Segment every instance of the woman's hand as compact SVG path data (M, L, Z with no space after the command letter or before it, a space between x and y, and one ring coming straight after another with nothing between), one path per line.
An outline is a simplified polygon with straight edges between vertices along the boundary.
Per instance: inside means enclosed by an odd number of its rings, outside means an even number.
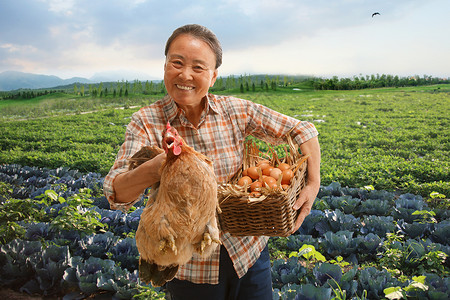
M292 233L295 233L300 227L304 220L309 214L312 208L314 202L319 190L320 185L314 184L308 184L301 190L300 194L293 207L294 210L300 210L294 226Z
M299 196L293 207L294 210L300 210L299 214L295 223L294 229L292 233L295 233L300 227L302 223L306 217L310 212L313 204L318 193L320 188L320 164L321 158L319 142L317 136L311 139L300 145L300 148L303 155L309 155L307 162L307 175L306 184L301 191Z

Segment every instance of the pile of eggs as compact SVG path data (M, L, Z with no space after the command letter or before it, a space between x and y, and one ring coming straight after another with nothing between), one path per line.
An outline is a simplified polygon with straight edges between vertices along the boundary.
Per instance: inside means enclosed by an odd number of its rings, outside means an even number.
M273 166L270 162L266 160L262 160L255 166L243 170L242 175L237 184L243 187L247 187L250 191L251 195L256 197L261 195L262 188L264 187L270 189L281 189L286 190L289 186L293 177L294 177L294 173L290 165L286 163L280 163L277 167Z

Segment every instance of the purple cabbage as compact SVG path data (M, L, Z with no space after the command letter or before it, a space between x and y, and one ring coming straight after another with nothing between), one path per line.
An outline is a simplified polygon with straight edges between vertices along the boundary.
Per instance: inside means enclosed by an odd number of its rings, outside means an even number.
M365 216L363 219L364 226L360 230L362 234L374 233L375 234L381 237L385 237L386 233L390 232L394 232L395 228L394 219L390 216L385 217L383 216L377 216L371 215L369 216Z
M313 270L313 273L316 279L317 284L321 286L325 284L327 284L333 288L337 288L336 284L340 284L341 279L343 274L340 266L335 264L329 264L331 263L323 262L325 263L316 264Z
M138 269L139 263L139 253L136 244L136 239L128 237L122 240L121 240L114 245L110 248L110 252L113 254L112 259L117 262L120 262L120 266L125 269L131 272Z
M378 235L372 233L367 234L367 235L358 237L359 241L359 245L358 252L362 254L372 254L372 255L376 254L379 249L381 248L383 241Z
M368 299L384 299L384 289L389 287L398 286L403 286L398 280L391 276L391 275L388 271L384 269L380 271L373 267L369 267L360 271L359 278L359 287L358 291L361 295L365 289L368 294Z
M388 200L374 199L368 199L366 200L361 202L361 204L359 208L358 209L358 213L365 215L389 216L392 206Z
M107 233L94 234L87 236L83 237L78 243L79 244L77 250L75 253L76 256L81 256L85 258L92 257L103 258L107 258L107 252L109 252L111 247L117 242L118 238L111 232L105 232Z
M323 237L318 240L320 240L321 248L328 253L331 257L342 256L348 256L357 252L357 249L359 245L359 239L353 237L353 232L347 231L340 231L336 233L330 232L326 232Z
M320 235L324 235L325 233L331 231L331 232L346 231L344 230L351 231L356 231L361 227L361 223L359 219L349 214L344 214L341 210L329 211L327 210L325 213L325 217L315 224L315 228Z
M306 270L300 265L297 257L292 257L287 260L278 259L273 262L271 270L272 276L272 281L274 286L279 288L284 285L289 283L293 283L298 284L302 275L306 274Z
M450 245L450 220L446 220L441 222L433 225L434 229L431 235L431 238L434 242L443 244L444 245Z
M330 206L330 208L334 210L337 209L345 213L346 214L350 214L356 211L356 208L360 205L361 201L359 198L354 198L351 196L343 196L337 197L333 196L326 197L325 198Z
M311 284L305 284L300 286L300 288L296 291L298 292L295 298L293 299L298 300L327 300L332 299L331 295L332 293L332 289L327 287L318 287Z

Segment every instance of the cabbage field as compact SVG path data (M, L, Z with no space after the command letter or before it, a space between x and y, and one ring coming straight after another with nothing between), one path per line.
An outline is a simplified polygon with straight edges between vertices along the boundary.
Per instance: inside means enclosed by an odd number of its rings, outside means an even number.
M448 299L450 295L449 258L450 253L449 168L449 145L450 87L444 85L439 87L424 87L351 91L304 91L280 90L276 92L238 94L239 97L250 99L297 118L313 122L319 130L322 153L322 185L311 213L296 233L286 238L271 238L269 242L272 265L273 299ZM69 299L104 297L118 299L164 299L164 288L156 289L140 283L137 272L138 256L134 236L145 201L144 197L128 214L111 210L101 190L103 179L113 162L130 116L137 108L115 109L103 106L88 114L55 110L41 118L31 117L22 109L20 115L3 115L0 121L0 240L0 289L10 289L33 295Z

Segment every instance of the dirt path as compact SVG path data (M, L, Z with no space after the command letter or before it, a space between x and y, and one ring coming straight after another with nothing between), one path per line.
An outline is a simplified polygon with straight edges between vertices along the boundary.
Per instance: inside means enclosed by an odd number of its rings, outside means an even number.
M103 109L89 111L85 111L77 113L69 113L58 115L60 114L55 115L51 115L39 117L29 118L11 119L9 120L12 121L25 121L39 119L43 119L52 117L56 117L64 115L67 116L80 114L80 115L93 113L103 111L110 109L111 108L107 108ZM137 108L142 106L131 106L127 108L130 108L132 109ZM113 109L120 109L122 110L126 108L124 107L116 107Z

